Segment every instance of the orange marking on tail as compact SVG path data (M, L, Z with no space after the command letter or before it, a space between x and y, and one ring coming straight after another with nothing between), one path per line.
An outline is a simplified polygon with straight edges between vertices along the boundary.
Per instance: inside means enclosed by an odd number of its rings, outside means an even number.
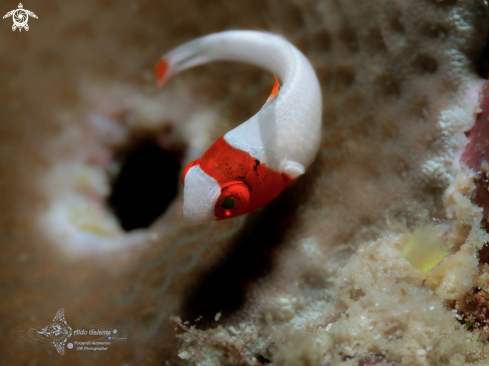
M274 74L274 83L271 94L267 100L267 102L271 101L272 100L276 97L278 93L280 88L280 83L279 85L278 80L276 76Z
M157 64L154 69L154 73L155 77L157 80L157 84L158 88L161 88L165 83L167 81L166 74L169 68L169 65L167 60L165 59L161 59Z

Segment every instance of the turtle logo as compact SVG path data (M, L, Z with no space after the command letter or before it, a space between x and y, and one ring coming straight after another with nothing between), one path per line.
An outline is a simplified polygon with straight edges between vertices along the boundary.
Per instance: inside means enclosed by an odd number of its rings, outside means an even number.
M19 2L18 8L9 12L3 16L3 19L12 16L14 25L13 23L12 30L15 31L18 27L19 33L23 27L27 32L29 30L28 21L29 15L37 19L39 17L32 12L28 10L23 9L23 5Z
M50 339L53 343L57 350L59 354L64 355L64 347L68 338L72 335L72 327L68 326L66 321L64 317L64 309L62 308L58 310L58 311L51 324L45 327L41 331L37 331L37 333L41 334Z

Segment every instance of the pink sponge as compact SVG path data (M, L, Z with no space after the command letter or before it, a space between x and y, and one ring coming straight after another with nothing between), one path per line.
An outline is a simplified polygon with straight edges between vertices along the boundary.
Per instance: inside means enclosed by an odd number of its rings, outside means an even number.
M462 155L461 160L464 163L470 168L477 172L478 176L475 181L476 187L476 194L475 201L477 205L483 208L485 218L489 217L489 179L488 175L489 169L489 83L486 82L482 89L479 99L480 112L477 115L476 121L473 127L467 134L469 141Z

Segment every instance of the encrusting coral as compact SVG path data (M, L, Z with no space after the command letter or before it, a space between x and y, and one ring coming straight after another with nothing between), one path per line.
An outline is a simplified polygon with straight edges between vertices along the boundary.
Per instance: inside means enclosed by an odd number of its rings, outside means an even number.
M485 74L483 53L489 26L487 2L480 0L355 0L183 1L176 2L88 0L80 3L51 0L28 6L39 17L27 32L13 32L5 20L0 31L0 66L2 121L0 125L0 249L0 311L2 322L0 357L4 364L54 364L59 356L69 365L93 363L138 365L175 364L374 365L442 365L489 364L486 347L485 292L489 290L488 267L483 248L489 237L485 229L484 210L476 205L478 171L461 158L472 126L484 107L477 103ZM149 227L125 233L106 204L111 181L122 164L117 157L143 135L181 157L182 165L199 157L212 141L260 109L270 91L274 76L247 65L211 65L186 72L157 92L150 71L162 53L186 41L205 34L235 28L269 30L282 34L307 56L317 71L323 94L323 127L320 151L309 171L269 205L243 217L189 228L181 222L182 190L162 215ZM119 320L130 324L134 337L122 347L94 354L69 351L62 357L50 348L38 349L7 336L17 325L53 317L61 306L73 330L95 321ZM421 243L434 243L433 259L423 263Z

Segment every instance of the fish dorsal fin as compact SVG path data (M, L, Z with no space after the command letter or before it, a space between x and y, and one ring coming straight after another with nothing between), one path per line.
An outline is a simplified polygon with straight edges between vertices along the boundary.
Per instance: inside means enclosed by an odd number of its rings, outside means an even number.
M275 98L278 94L280 87L280 85L276 76L275 74L274 77L274 83L271 94L270 95L267 100L267 102L269 102Z

